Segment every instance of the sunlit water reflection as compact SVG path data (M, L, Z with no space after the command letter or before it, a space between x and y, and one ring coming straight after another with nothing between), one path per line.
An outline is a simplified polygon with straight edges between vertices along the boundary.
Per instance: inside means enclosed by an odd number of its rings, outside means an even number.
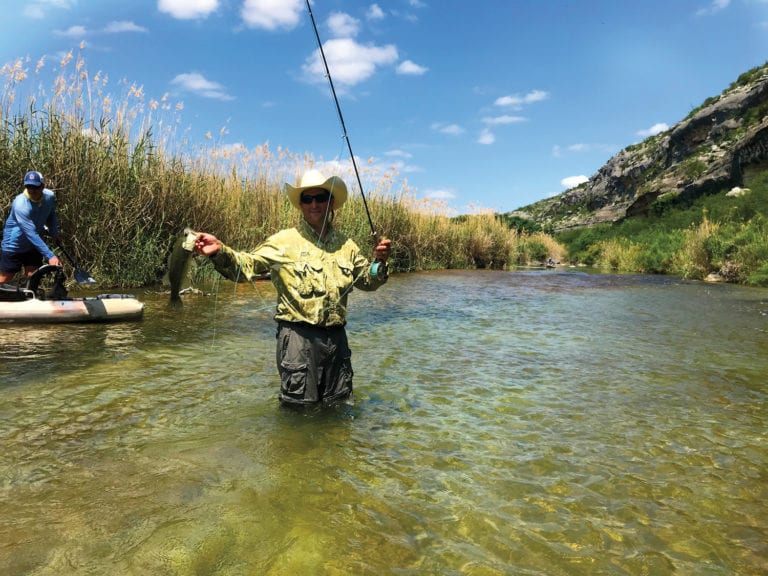
M309 574L487 575L662 574L768 574L768 449L765 424L768 405L768 291L684 282L670 278L589 274L574 271L448 272L396 276L377 293L352 295L349 330L355 370L356 402L353 408L298 413L277 407L272 286L215 285L210 295L186 295L182 309L168 308L166 294L140 293L147 306L143 321L108 325L0 327L2 382L0 392L0 575L115 574L194 575Z

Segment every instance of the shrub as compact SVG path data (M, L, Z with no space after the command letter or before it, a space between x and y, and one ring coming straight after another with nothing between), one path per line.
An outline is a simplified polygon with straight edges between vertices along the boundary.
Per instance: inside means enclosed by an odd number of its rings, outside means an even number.
M712 235L716 233L719 227L716 223L712 223L706 217L698 227L693 227L685 232L685 240L681 249L675 254L674 267L676 272L684 278L703 279L712 269L711 264L712 260L708 245Z

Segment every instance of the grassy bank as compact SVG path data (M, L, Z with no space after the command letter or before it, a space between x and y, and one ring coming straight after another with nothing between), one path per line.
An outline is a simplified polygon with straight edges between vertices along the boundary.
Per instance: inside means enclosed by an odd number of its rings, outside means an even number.
M724 281L768 287L768 170L747 175L748 188L736 196L726 196L726 191L687 202L671 197L658 199L647 217L629 219L619 224L598 226L559 234L556 238L567 247L572 260L612 271L670 274L692 279L703 279L715 273Z
M136 287L160 282L173 238L186 227L212 232L228 244L244 250L256 246L271 233L296 223L299 216L281 192L284 181L294 181L305 169L323 164L310 156L262 145L253 149L219 146L211 136L203 146L191 147L180 128L183 109L164 98L149 99L137 85L120 84L118 97L110 89L108 78L100 73L90 76L83 59L72 52L54 66L50 88L45 88L46 62L15 61L2 67L3 90L0 96L0 215L5 221L12 198L20 191L23 175L29 168L41 171L56 194L63 235L69 252L105 286ZM549 257L562 258L564 251L549 235L516 231L488 212L454 219L440 202L417 201L395 171L381 171L368 164L361 173L370 212L378 234L392 238L396 247L390 264L393 271L482 267L499 268ZM361 247L370 246L370 225L353 172L339 173L350 186L351 198L337 216L337 225L355 238Z

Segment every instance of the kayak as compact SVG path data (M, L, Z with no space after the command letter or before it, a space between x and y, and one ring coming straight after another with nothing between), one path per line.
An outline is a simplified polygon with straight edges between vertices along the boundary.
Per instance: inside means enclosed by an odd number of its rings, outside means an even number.
M141 319L145 305L134 296L126 294L102 294L91 297L52 299L41 299L33 296L17 301L5 301L0 298L0 323L63 323L86 322L109 322Z
M108 322L140 319L143 315L144 305L135 296L128 294L102 294L90 297L68 297L61 266L44 265L31 275L24 287L0 282L0 323L61 323L84 322ZM54 277L54 283L47 289L43 282L49 275Z

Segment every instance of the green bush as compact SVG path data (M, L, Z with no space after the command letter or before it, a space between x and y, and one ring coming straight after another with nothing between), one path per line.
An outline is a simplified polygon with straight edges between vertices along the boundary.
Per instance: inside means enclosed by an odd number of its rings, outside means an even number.
M768 262L765 262L758 268L749 274L746 279L746 283L750 285L768 287Z
M673 274L693 278L703 278L711 271L719 271L731 281L760 285L763 281L760 272L768 258L768 226L765 221L768 210L768 171L757 171L749 175L749 192L739 197L727 197L725 191L691 201L683 201L672 195L660 198L651 208L647 216L630 218L620 223L564 232L555 237L569 251L572 260L589 265L598 265L617 270L631 265L635 272ZM639 250L629 250L627 242L639 245Z
M525 243L524 252L527 256L527 260L533 262L541 262L546 261L549 255L548 248L543 242L536 240L530 240Z
M693 157L685 160L682 164L682 172L685 177L691 180L694 180L706 172L707 166L705 162L698 158Z

